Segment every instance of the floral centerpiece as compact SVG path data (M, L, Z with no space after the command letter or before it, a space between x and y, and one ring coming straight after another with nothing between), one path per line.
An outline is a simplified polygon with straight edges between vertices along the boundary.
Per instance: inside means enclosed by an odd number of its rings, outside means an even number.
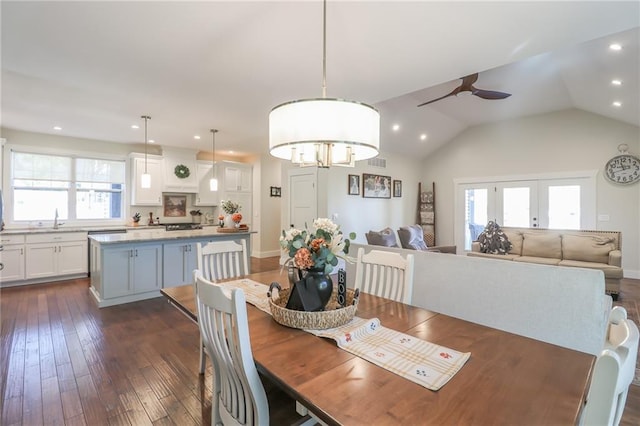
M344 237L338 225L327 218L319 218L313 221L313 230L303 230L292 228L282 232L280 239L280 245L287 253L293 266L302 270L321 270L328 275L338 263L339 257L352 263L354 259L348 256L350 240ZM350 233L348 237L352 240L356 237L355 233Z
M241 205L230 200L226 200L226 201L223 200L221 204L221 208L226 214L231 215L240 211L241 209Z

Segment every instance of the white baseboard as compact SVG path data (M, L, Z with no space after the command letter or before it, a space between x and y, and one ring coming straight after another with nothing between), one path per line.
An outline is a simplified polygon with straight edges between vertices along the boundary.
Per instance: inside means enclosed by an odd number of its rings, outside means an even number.
M636 270L629 270L625 269L623 273L624 277L625 278L640 279L640 271Z
M253 249L252 254L253 257L262 258L278 256L280 256L281 250L277 250L265 251L263 252L254 250Z

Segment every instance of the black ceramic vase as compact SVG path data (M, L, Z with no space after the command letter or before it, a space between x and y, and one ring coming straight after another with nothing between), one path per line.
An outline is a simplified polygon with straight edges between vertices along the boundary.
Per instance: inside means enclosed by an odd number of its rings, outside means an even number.
M311 269L307 271L305 278L307 282L307 289L312 287L316 289L322 306L325 307L329 301L331 297L333 290L333 283L331 277L325 273L323 269Z
M290 266L289 269L289 279L292 290L287 305L288 309L307 311L318 311L323 310L331 297L333 289L333 283L330 277L324 273L324 269L317 269L303 270Z

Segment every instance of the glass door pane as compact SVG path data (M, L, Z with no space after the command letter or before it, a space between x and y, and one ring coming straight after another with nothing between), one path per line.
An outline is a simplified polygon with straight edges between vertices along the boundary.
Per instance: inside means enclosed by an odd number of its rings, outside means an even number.
M549 222L548 227L552 229L580 229L580 220L581 216L580 209L580 185L570 185L568 186L551 186L548 188L549 204L548 216Z
M520 181L518 182L500 182L496 184L497 199L496 197L498 217L496 218L499 225L510 227L538 227L537 183L534 181Z
M466 189L464 193L465 217L465 222L464 227L465 231L464 246L465 250L471 250L471 242L477 240L477 236L484 228L488 220L488 188L475 188L473 189Z

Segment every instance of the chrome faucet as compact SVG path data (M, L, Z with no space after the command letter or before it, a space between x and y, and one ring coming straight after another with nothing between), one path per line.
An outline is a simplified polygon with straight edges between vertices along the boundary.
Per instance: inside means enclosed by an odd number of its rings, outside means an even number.
M63 225L65 223L59 223L58 220L58 210L56 207L55 211L55 215L54 220L53 229L59 229L59 226Z

